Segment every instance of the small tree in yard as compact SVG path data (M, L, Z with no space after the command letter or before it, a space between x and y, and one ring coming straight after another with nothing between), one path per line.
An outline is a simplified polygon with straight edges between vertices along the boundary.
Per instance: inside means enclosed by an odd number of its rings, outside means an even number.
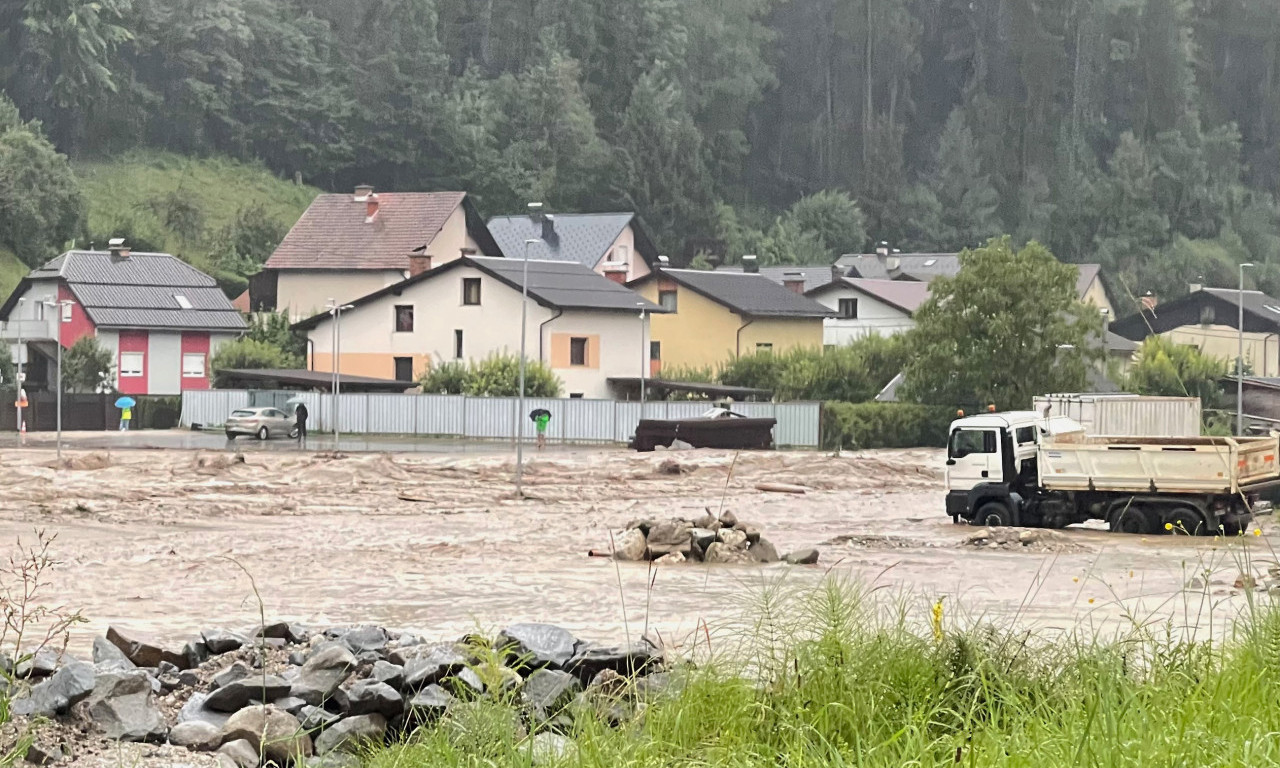
M1158 336L1153 336L1146 339L1139 348L1136 360L1124 380L1123 387L1126 391L1142 395L1199 397L1205 409L1218 406L1222 395L1220 379L1228 373L1229 361L1206 355L1193 346L1180 344Z
M1096 309L1079 301L1076 293L1077 271L1073 266L1059 263L1045 247L1033 241L1017 252L1007 236L960 255L961 271L953 278L940 278L931 285L931 296L915 315L917 324L906 340L912 355L905 369L904 396L922 403L956 405L994 404L1002 409L1027 408L1035 395L1084 389L1088 368L1101 361L1105 353L1097 341L1102 332L1102 319Z
M420 382L423 392L431 394L463 394L481 397L508 397L519 395L519 357L511 355L493 355L481 361L472 361L468 364L457 362L448 362L435 366L423 376ZM558 397L561 393L561 383L557 376L541 362L531 360L526 362L525 393L527 397Z
M297 363L296 359L275 345L249 338L241 338L222 345L210 360L210 367L213 372L214 387L226 386L227 382L222 372L226 370L247 369L284 369L296 367Z
M16 369L8 343L0 343L0 388L16 388Z
M96 337L83 336L63 352L63 388L69 392L91 393L111 389L115 355L98 341Z

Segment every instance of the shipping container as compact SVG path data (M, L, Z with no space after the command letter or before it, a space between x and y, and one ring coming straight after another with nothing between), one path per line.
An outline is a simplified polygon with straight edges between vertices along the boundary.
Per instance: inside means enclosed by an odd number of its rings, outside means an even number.
M1049 406L1049 416L1066 416L1080 423L1086 434L1093 436L1182 437L1200 436L1201 432L1201 400L1194 397L1163 397L1102 393L1070 393L1048 395L1034 398L1033 409L1043 415Z

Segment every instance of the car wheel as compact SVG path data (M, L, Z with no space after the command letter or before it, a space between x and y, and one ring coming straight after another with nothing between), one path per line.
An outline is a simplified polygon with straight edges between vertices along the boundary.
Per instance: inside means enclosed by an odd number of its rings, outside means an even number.
M290 430L289 434L289 438L296 440L299 436L299 430L296 426Z
M1129 504L1116 511L1111 522L1111 530L1118 533L1135 534L1143 535L1155 532L1155 527L1145 509L1139 505Z
M1012 525L1012 516L1007 506L998 502L988 502L980 507L973 521L973 525L991 527L1008 527Z
M270 436L269 430L266 426L262 426L257 433L257 439L264 441L269 440Z

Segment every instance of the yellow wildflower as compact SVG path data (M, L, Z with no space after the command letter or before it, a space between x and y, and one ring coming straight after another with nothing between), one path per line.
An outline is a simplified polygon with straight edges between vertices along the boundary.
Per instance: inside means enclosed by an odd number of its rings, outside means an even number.
M945 596L939 598L933 605L931 613L931 626L935 641L940 642L943 640L943 603Z
M1172 531L1174 527L1172 523L1166 522L1164 526L1166 530Z

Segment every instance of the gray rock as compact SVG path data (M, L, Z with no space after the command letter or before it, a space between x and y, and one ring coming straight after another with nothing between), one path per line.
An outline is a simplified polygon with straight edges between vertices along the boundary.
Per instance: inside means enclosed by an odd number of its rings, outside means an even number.
M27 763L38 766L48 766L62 761L67 756L60 745L41 740L36 740L31 743L26 752L24 758Z
M721 527L720 521L709 511L693 521L694 527L698 529L704 529L712 531L713 533Z
M455 702L455 698L448 692L438 685L429 685L414 696L409 702L410 712L420 717L437 718L445 713L451 705Z
M214 690L205 702L205 706L215 711L230 713L237 712L248 705L252 701L270 701L289 696L292 688L291 684L278 676L270 675L264 676L254 675L247 678L229 683Z
M626 527L626 530L639 530L643 535L647 535L652 528L658 524L658 521L653 519L636 519L629 522Z
M735 530L745 533L748 544L754 544L761 540L761 532L758 527L748 523L740 522L735 526Z
M748 555L754 561L760 563L767 564L779 562L780 558L776 549L772 543L765 539L760 539L748 548Z
M199 675L189 670L181 672L177 675L177 679L180 686L188 688L193 688L199 685L201 681Z
M190 669L198 667L211 657L210 651L203 640L192 640L183 645L182 654L186 661L186 668Z
M260 626L254 634L254 638L271 638L288 640L290 636L289 622L277 621Z
M371 679L384 683L398 690L403 687L405 676L403 667L383 660L376 661L371 671Z
M706 548L717 540L717 530L709 528L697 527L691 530L691 536L694 548L700 552L705 552Z
M723 528L732 528L736 526L739 521L735 513L731 511L724 511L719 515L720 526Z
M287 626L285 639L292 644L305 644L309 642L311 637L311 631L307 628L299 624L290 622Z
M536 722L545 723L558 715L574 698L582 689L581 681L574 675L564 671L543 669L536 671L526 680L521 690L521 699L531 712Z
M403 691L416 691L440 681L466 668L466 658L450 648L438 647L429 650L421 657L408 659L404 667Z
M177 723L196 722L204 722L220 730L225 723L229 719L229 715L211 710L204 705L209 695L201 692L192 693L190 698L178 713Z
M689 558L680 552L673 552L662 556L653 561L654 565L677 565L685 563ZM691 557L694 557L691 550Z
M399 692L387 684L374 680L361 680L352 685L346 692L345 714L352 715L379 714L389 721L397 717L404 711L404 700Z
M363 764L358 756L336 752L330 754L312 757L305 763L305 768L360 768Z
M49 648L40 648L33 653L25 654L20 658L15 668L15 677L22 679L29 678L43 678L52 675L57 669L61 659L59 653Z
M339 720L340 716L317 706L305 705L298 714L302 728L310 733L314 733L323 730Z
M547 624L522 623L513 625L504 630L497 639L497 647L504 650L517 659L517 665L533 668L549 667L554 668L563 668L574 656L578 643L577 639L568 631L556 626Z
M675 552L688 555L692 547L691 533L694 527L688 521L678 520L673 520L657 524L649 533L647 539L648 556L653 559Z
M84 662L71 662L42 682L32 687L28 696L14 700L11 705L12 714L23 716L43 716L47 717L66 713L71 707L89 697L94 690L96 679L96 671L94 665Z
M628 647L599 645L584 643L569 665L570 670L581 682L585 683L594 679L603 672L608 671L624 677L633 677L660 663L662 659L661 655L648 643L639 640Z
M259 754L256 748L249 741L241 739L226 743L218 751L218 756L226 758L235 768L257 768L259 764ZM220 758L220 765L225 764Z
M751 562L750 558L745 549L730 546L722 542L716 542L709 546L703 560L708 563L731 564L739 564Z
M140 667L156 667L163 661L168 661L179 669L187 669L190 665L185 655L162 647L159 643L142 635L112 626L108 628L106 638L119 649L131 662Z
M103 637L94 637L92 649L92 658L99 672L127 671L136 669L136 665L115 645Z
M356 658L344 645L334 643L316 651L301 668L297 677L292 684L289 695L299 698L314 706L322 705L346 680L356 668Z
M643 532L638 529L629 529L614 540L613 558L620 561L633 562L644 560L648 547L647 540Z
M451 688L455 695L468 698L473 698L484 694L486 690L486 685L475 671L470 668L463 668L445 681Z
M290 653L287 660L290 665L301 667L306 663L307 655L300 651L295 651Z
M176 724L169 732L168 739L170 744L199 751L214 751L222 742L221 729L207 722L193 720Z
M814 548L799 549L789 553L785 557L786 562L793 565L805 565L816 564L819 560L819 551Z
M306 702L299 698L291 696L287 696L273 700L270 703L277 708L287 712L292 715L297 716L303 707L307 706Z
M247 679L255 674L249 666L242 662L237 661L211 679L211 686L213 690L217 690L233 683Z
M634 685L635 697L641 701L652 701L670 695L677 694L684 687L677 678L666 672L656 672L636 679Z
M312 755L312 740L302 727L298 719L287 713L272 706L253 706L241 710L231 717L222 730L222 739L224 743L242 740L249 742L255 752L281 766Z
M385 649L389 638L385 630L375 626L366 626L353 629L343 634L341 640L354 653L358 655L368 651L380 652Z
M741 549L745 550L748 542L747 533L734 529L723 529L717 533L719 542L724 544L728 547L736 549Z
M354 752L369 744L380 744L385 736L387 722L381 715L370 714L344 718L321 733L315 741L315 752L322 755L335 751Z
M573 740L561 734L549 731L542 731L534 735L530 741L530 755L531 765L538 766L560 763L568 761L576 755L577 745Z
M211 629L202 632L202 639L210 654L219 655L237 650L249 643L249 639L243 635L224 629Z
M89 716L109 739L134 742L158 742L163 740L168 731L164 720L156 706L150 679L147 675L139 672L128 673L110 673L98 675L94 689L88 701Z

